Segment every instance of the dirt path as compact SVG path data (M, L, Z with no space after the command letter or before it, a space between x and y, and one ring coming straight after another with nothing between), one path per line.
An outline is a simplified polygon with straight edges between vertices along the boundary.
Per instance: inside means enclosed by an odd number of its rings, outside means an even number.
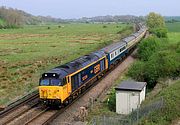
M131 56L130 56L127 58L118 66L112 71L104 78L95 86L83 96L73 104L72 105L71 107L66 110L66 112L65 112L56 118L52 123L53 124L63 125L68 124L77 124L78 120L76 119L79 114L80 110L80 107L89 106L90 102L90 100L94 100L98 99L99 96L102 96L103 93L104 97L107 91L113 84L124 72L130 65L131 64L133 63L135 59Z

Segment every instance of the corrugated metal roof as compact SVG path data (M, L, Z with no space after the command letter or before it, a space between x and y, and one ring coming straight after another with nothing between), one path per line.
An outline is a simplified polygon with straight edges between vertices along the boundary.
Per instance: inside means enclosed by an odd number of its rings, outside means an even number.
M123 81L122 83L118 85L115 89L117 90L128 91L140 91L146 86L146 82L142 82L130 81Z

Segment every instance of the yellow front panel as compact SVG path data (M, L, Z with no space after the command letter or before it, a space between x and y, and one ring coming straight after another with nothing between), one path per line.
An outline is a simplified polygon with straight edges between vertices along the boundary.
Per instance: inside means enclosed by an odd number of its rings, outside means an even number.
M62 97L63 92L62 91L62 87L60 86L39 86L39 90L40 98L43 99L61 99Z
M67 84L63 86L39 86L39 94L41 99L61 99L61 103L62 102L69 97L71 89L70 83Z

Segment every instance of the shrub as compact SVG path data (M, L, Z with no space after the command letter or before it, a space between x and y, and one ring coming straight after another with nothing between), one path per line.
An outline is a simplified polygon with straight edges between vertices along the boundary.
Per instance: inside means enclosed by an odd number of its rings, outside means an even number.
M142 61L138 61L134 63L130 68L127 74L129 75L127 76L130 76L134 79L140 81L144 81L144 77L145 63Z
M179 77L180 75L180 54L167 50L162 50L164 51L159 51L153 54L150 57L148 61L138 61L132 65L132 66L128 72L128 75L134 79L140 81L145 81L148 83L147 86L149 88L153 88L156 84L159 78L171 77L172 78Z
M114 88L109 96L108 100L109 99L108 101L107 99L107 103L108 107L110 110L115 112L116 110L116 99L115 90Z
M180 72L180 55L175 52L168 50L162 50L164 51L160 51L154 54L150 59L150 61L149 61L147 66L153 63L155 66L156 64L156 68L155 70L159 72L158 75L160 77L177 77L178 75L179 70Z
M168 32L166 28L157 28L153 29L149 32L155 35L159 38L167 38L167 34Z
M104 24L103 28L107 28L106 24L105 26Z
M158 38L154 37L149 37L149 38L144 40L139 44L138 49L138 56L141 60L148 61L149 57L156 51L157 51L159 47L160 41Z

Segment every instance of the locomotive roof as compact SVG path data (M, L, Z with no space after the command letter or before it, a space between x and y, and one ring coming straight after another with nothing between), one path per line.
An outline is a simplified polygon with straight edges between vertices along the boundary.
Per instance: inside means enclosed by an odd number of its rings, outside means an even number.
M103 48L102 50L106 52L104 53L109 53L119 48L121 48L127 45L126 44L126 43L122 41L121 41L114 43L108 46Z
M49 74L47 73L53 74L53 73L58 75L60 79L61 78L64 78L65 76L74 72L92 63L95 61L96 61L106 55L105 54L102 50L100 50L95 52L94 52L88 55L85 55L74 60L63 65L61 65L52 69L49 71L43 74L43 75L45 74Z

